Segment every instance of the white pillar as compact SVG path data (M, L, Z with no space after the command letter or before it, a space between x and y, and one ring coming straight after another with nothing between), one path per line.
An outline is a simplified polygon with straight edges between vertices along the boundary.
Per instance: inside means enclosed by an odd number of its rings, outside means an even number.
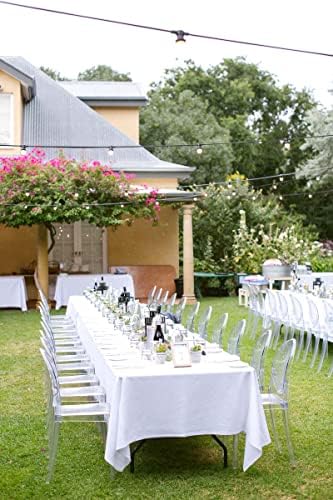
M193 246L192 218L192 212L195 205L184 205L183 210L183 281L183 295L187 300L187 304L195 303L196 299L194 293L194 274L193 276L194 269Z

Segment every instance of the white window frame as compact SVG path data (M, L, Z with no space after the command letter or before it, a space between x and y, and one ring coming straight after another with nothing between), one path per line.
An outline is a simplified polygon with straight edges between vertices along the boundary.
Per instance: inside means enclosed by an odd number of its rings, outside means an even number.
M10 101L9 102L9 137L8 144L13 144L14 140L14 98L13 94L9 93L5 93L1 92L0 94L0 101L1 97L4 96L8 96ZM8 148L8 146L0 146L1 149L6 148ZM1 144L1 140L0 138L0 142ZM1 100L0 103L1 106Z

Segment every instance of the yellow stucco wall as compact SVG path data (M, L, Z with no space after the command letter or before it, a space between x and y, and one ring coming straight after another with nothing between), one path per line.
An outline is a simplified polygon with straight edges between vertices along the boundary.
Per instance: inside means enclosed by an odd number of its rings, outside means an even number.
M144 220L138 220L130 227L121 227L114 231L109 229L108 234L108 260L109 266L134 265L155 265L166 264L175 266L177 275L179 270L178 251L179 251L178 236L178 211L170 207L161 207L159 226L152 226L151 222Z
M93 107L94 110L101 115L110 123L133 140L138 143L139 141L139 108L113 107Z
M25 268L34 260L36 260L36 227L22 227L18 229L14 228L7 228L0 224L0 274L5 274L20 273L21 268Z
M14 135L13 140L14 144L21 144L22 128L23 106L21 90L20 82L1 70L0 71L0 84L2 93L8 93L14 95ZM16 154L21 150L13 148L1 148L0 151L1 155L9 155Z

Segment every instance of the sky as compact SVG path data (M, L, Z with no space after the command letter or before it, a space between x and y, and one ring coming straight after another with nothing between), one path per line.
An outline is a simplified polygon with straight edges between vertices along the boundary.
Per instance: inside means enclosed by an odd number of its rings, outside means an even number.
M329 94L328 89L333 89L333 57L314 56L205 40L188 37L186 44L176 44L174 36L170 34L39 12L0 4L0 34L2 55L22 56L36 66L48 66L60 72L65 77L75 79L79 72L99 64L105 64L120 72L130 73L133 80L141 83L146 91L151 82L161 80L165 69L182 64L184 60L190 59L205 68L218 64L226 57L244 56L246 60L275 75L280 84L289 83L299 90L305 87L312 90L316 99L330 109L333 105L333 95ZM282 0L278 2L270 0L207 0L199 2L195 0L43 0L15 0L20 3L140 24L207 35L290 47L329 53L333 53L333 38L332 33L333 3L326 0Z

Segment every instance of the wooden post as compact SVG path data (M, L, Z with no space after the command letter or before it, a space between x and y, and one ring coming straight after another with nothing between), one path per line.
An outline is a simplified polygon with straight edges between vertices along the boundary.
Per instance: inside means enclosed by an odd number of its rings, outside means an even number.
M45 225L39 225L38 228L37 254L37 273L39 282L41 286L42 290L47 298L48 300L48 234L47 229Z
M184 289L183 292L183 296L187 298L187 304L191 304L196 302L196 298L194 292L194 273L193 241L192 220L192 211L195 205L185 205L183 208L183 281L184 279L183 285Z

